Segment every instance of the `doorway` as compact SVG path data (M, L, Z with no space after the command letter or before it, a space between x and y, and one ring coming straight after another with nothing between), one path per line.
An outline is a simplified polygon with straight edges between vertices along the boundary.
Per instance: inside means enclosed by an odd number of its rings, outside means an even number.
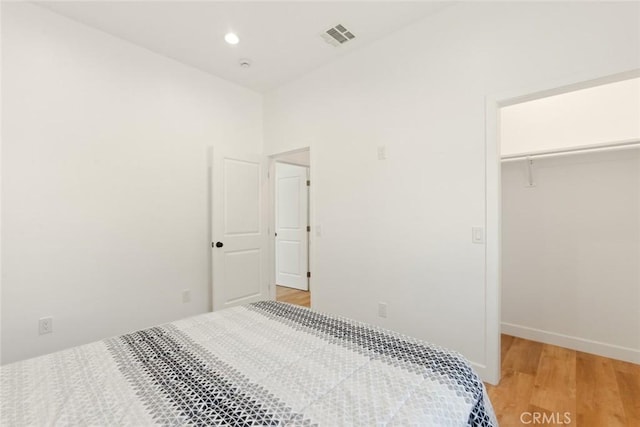
M585 86L502 106L499 111L501 220L502 238L501 272L502 282L501 332L509 336L620 360L637 363L640 352L640 307L637 262L640 257L640 193L638 185L640 174L640 129L637 119L640 115L640 77L597 81Z
M275 291L275 298L279 301L310 307L311 301L310 238L311 233L310 212L310 151L309 148L272 156L270 165L272 216L270 227L270 233L272 253L272 287Z
M501 201L502 197L501 174L500 108L517 104L614 82L640 77L640 70L632 70L627 72L586 80L583 75L563 78L501 93L486 96L486 116L485 175L486 189L485 198L486 204L485 241L486 261L485 284L486 288L485 307L486 349L486 365L482 370L483 377L489 384L498 384L501 376L501 332L502 290L503 286L502 273L502 233Z

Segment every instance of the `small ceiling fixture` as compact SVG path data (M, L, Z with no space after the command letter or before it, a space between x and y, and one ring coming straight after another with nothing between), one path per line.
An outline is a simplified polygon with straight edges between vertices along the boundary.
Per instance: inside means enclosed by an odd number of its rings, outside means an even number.
M250 68L251 64L251 60L247 58L241 58L239 61L239 63L240 67L245 69Z
M239 43L239 38L235 33L231 32L228 32L224 37L225 41L229 44L234 45Z

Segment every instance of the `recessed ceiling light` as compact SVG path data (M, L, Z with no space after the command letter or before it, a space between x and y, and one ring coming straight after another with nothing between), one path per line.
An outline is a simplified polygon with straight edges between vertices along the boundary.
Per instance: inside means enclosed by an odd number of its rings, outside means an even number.
M233 45L238 44L239 40L239 38L235 33L231 32L230 32L226 34L224 38L226 42Z

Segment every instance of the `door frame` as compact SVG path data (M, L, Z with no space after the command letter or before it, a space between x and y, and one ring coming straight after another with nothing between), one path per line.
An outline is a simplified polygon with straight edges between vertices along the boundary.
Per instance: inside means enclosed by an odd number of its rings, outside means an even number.
M308 280L308 288L311 296L310 301L311 307L313 307L313 300L311 291L314 284L314 278L313 273L315 270L315 236L314 232L315 216L315 200L314 181L313 152L310 147L304 147L297 149L273 154L268 156L268 210L269 214L268 223L268 243L267 247L268 251L267 257L269 284L269 295L274 301L276 298L276 280L275 257L276 246L275 237L275 208L276 204L275 197L275 163L287 163L301 166L292 162L288 162L282 157L306 151L309 151L309 179L312 183L309 187L308 200L308 219L311 230L308 234L308 269L311 273L311 277Z
M595 76L591 75L578 75L532 86L515 89L505 92L486 96L485 111L485 190L486 246L485 269L485 367L479 367L483 378L491 384L498 384L501 376L501 296L502 292L501 273L502 260L501 245L502 225L501 210L502 195L501 178L500 130L499 112L501 108L529 101L633 78L640 77L640 68L619 73Z

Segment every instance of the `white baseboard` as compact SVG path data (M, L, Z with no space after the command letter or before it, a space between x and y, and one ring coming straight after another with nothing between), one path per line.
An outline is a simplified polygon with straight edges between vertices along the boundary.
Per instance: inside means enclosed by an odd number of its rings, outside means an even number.
M502 333L513 336L535 341L567 348L606 357L625 361L633 363L640 364L640 350L581 338L537 329L503 322L501 326Z

